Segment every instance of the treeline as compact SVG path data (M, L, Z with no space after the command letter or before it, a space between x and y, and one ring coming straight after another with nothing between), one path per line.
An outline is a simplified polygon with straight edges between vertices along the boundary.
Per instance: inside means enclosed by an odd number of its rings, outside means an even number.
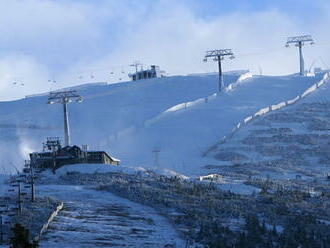
M251 215L246 218L245 229L239 232L234 232L218 223L214 222L201 224L200 230L196 234L196 241L206 244L211 248L326 248L330 247L330 232L328 227L320 228L319 224L314 217L301 215L290 218L289 224L286 225L283 231L279 233L274 225L272 228L267 227L266 222L260 222L256 215Z

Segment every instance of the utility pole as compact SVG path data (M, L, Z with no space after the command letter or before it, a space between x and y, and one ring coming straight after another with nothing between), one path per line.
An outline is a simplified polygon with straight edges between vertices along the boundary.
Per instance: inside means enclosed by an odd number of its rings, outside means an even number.
M51 104L58 103L63 105L64 117L64 130L65 146L70 146L70 134L69 123L68 108L68 104L74 101L78 102L82 102L83 98L74 90L71 90L67 91L51 92L48 99L48 104Z
M310 45L311 45L315 44L313 39L311 35L304 35L300 36L290 37L287 39L286 47L290 47L290 44L294 44L296 48L297 46L299 50L299 57L300 71L300 75L303 76L305 75L304 60L303 55L302 48L305 44L306 43L310 43Z
M221 92L224 87L223 73L222 70L222 59L223 61L226 56L229 56L230 59L234 59L235 58L233 53L231 49L222 49L218 50L215 50L207 51L205 56L204 58L204 62L207 62L209 58L213 58L213 61L217 61L218 62L219 76L219 80L218 91Z
M17 210L17 214L21 214L22 213L22 209L21 188L21 182L23 181L19 174L18 175L18 176L12 178L10 182L12 187L15 187L12 189L7 190L10 192L15 192L16 191L15 188L17 188L17 196L18 198L16 203L18 204Z
M31 195L31 202L34 202L35 200L35 176L33 167L30 162L30 175L31 179L30 179Z
M25 185L24 188L32 190L31 191L31 202L34 202L35 200L35 181L36 177L35 175L34 168L30 160L25 160L24 170L24 173L28 173L30 174L26 176L26 181L24 182L30 185Z
M19 180L18 185L18 213L21 214L22 212L22 206L21 191L21 183Z
M162 151L159 149L155 149L152 151L154 154L154 167L158 169L159 169L159 153Z

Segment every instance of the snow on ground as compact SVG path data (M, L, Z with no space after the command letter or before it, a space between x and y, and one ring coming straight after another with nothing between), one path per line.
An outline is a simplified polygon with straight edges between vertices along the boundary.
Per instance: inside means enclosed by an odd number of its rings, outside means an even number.
M75 164L71 165L68 165L64 166L57 170L56 171L56 175L58 176L71 172L77 172L86 174L103 173L113 173L117 172L118 173L133 174L146 171L146 169L137 167L136 167L114 166L106 164ZM45 172L52 173L48 171L47 171Z
M207 183L207 184L211 182L216 184L218 188L225 191L229 191L236 194L246 195L250 195L261 192L261 189L254 186L245 184L245 180L226 177L222 175L216 174L208 174L210 175L201 176L197 179L203 183Z
M176 247L184 247L185 242L181 239L176 231L165 218L156 213L154 209L127 200L116 196L110 193L91 190L78 186L70 186L47 185L38 187L39 193L59 199L65 202L65 207L54 220L47 231L42 238L40 248L53 248L60 247L66 248L114 247L130 247L159 248L163 247L167 244L176 244Z
M330 84L327 83L314 92L293 105L278 111L272 112L256 119L242 128L230 139L213 151L208 154L209 164L207 168L208 173L233 172L237 174L241 174L259 176L264 178L268 177L281 180L288 179L302 181L308 181L317 180L321 183L325 181L326 174L330 172L329 166L330 162L328 154L330 139L329 133L330 123Z
M71 165L67 165L62 167L57 170L55 176L59 177L68 173L80 173L84 174L107 173L114 173L131 174L148 175L149 172L156 173L157 175L170 176L168 177L175 176L185 179L189 178L172 170L164 169L147 168L141 167L116 166L105 164L73 164ZM54 174L49 170L47 170L42 173L43 178L48 178L52 180L54 179Z
M201 103L185 110L174 111L169 114L152 125L129 133L126 139L124 137L122 144L126 143L126 147L134 147L127 156L132 158L128 162L134 161L138 164L148 164L152 163L152 151L156 149L160 150L158 163L163 167L170 168L183 173L190 175L199 173L199 168L207 163L201 156L209 147L219 141L223 136L228 134L236 124L248 116L253 114L262 108L286 100L291 99L305 91L307 88L321 79L321 77L312 78L287 76L289 77L259 77L245 80L246 81L227 93L223 93L211 101Z
M229 91L215 96L218 80L216 75L196 75L194 76L181 76L124 83L112 85L102 85L88 86L80 88L80 92L85 98L84 103L72 103L69 108L72 138L74 144L88 144L94 149L104 149L122 161L122 165L134 167L151 167L156 166L160 169L170 169L186 175L199 174L201 167L209 161L201 156L208 148L229 132L238 122L262 108L293 98L321 79L321 75L313 77L284 76L280 77L260 76L241 80ZM0 135L0 161L4 164L14 164L19 167L23 157L27 158L28 151L40 150L41 144L47 136L62 136L62 108L58 105L46 105L47 96L39 96L11 102L0 102L0 127L3 131ZM241 74L229 74L224 77L227 84L236 82ZM157 160L155 150L160 150ZM174 106L186 106L178 109ZM170 109L175 111L166 111Z
M217 77L213 75L200 75L196 76L179 76L108 85L100 84L93 84L82 87L76 87L85 100L81 103L72 103L69 107L72 140L75 145L88 144L93 149L104 149L127 164L136 166L138 161L131 161L132 157L127 156L136 148L129 146L130 139L128 133L143 127L145 121L154 117L171 107L181 103L190 101L213 94L217 87ZM62 107L56 104L47 106L47 95L39 95L41 96L29 97L21 100L5 102L0 102L0 163L7 167L22 167L24 159L28 159L28 153L32 151L39 151L46 137L63 136L63 119ZM232 83L239 79L240 74L236 73L224 76L226 84ZM152 157L151 151L147 151L143 156Z
M229 191L236 194L249 195L256 193L259 193L261 190L259 188L249 185L247 185L241 182L231 182L233 183L229 183L219 184L218 187L222 190L224 190Z

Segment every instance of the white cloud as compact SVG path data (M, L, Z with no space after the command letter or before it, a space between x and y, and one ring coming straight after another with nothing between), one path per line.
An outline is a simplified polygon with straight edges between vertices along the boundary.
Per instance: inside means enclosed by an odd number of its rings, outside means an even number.
M328 34L324 31L330 23L330 19L327 13L328 6L324 6L324 10L309 26L303 26L294 18L278 10L268 10L256 12L243 12L229 13L205 18L195 13L196 3L193 8L187 1L134 1L126 0L120 1L108 0L96 1L42 0L10 1L0 0L0 9L4 10L0 18L0 42L4 47L0 50L1 72L0 79L3 85L1 96L13 97L45 90L45 81L52 77L62 83L57 86L66 86L83 82L109 80L109 71L116 71L117 75L111 80L118 80L124 67L125 74L131 62L138 59L148 65L157 64L172 74L181 74L215 70L217 65L201 63L204 53L207 49L222 48L232 48L238 57L234 60L226 62L224 70L237 69L250 69L256 73L260 66L265 74L285 74L295 72L298 66L296 49L285 49L284 44L287 36L310 32L322 45L305 48L306 65L310 65L314 60L320 65L320 56L327 64L326 51L326 42L330 40ZM9 82L16 78L21 78L30 86L23 90L12 89ZM77 80L80 75L84 76L82 80ZM91 80L91 73L96 77Z
M46 67L41 64L37 62L31 57L19 55L13 55L0 58L0 99L3 101L21 97L30 94L38 93L42 91L48 91L50 86L47 81L48 76L48 72Z
M171 1L159 1L153 7L152 12L145 17L126 27L129 32L124 32L120 43L112 53L100 59L84 65L85 69L89 66L95 68L115 64L127 64L138 58L147 64L157 63L174 75L198 71L216 70L216 64L205 64L201 63L205 50L219 48L231 48L237 53L237 59L225 64L225 69L250 69L255 72L259 71L260 66L265 74L285 74L297 71L298 65L297 51L293 49L285 49L284 44L288 36L306 33L311 33L317 38L324 34L315 28L320 25L301 26L297 21L286 14L276 10L271 10L255 12L237 12L206 19L196 16L191 8L183 4L175 4ZM305 53L307 67L322 53L322 49L315 46L306 48ZM316 23L322 24L324 20Z

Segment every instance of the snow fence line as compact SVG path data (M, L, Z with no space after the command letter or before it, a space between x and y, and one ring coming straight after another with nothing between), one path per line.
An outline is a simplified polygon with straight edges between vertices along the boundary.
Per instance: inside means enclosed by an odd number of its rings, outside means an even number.
M314 84L301 94L294 98L293 99L278 103L279 104L272 105L265 108L261 109L254 114L245 118L243 121L238 123L232 130L229 135L223 137L220 142L216 145L211 147L205 152L204 152L203 156L205 156L211 151L216 148L218 144L223 144L233 137L233 135L245 125L257 118L266 114L273 111L279 110L287 106L292 105L299 101L301 99L305 97L315 91L320 87L327 82L330 76L330 73L326 72L324 76L319 82Z
M63 208L64 207L64 203L62 201L57 207L53 213L51 215L46 223L44 224L39 233L34 239L34 241L38 241L40 240L42 235L48 228L50 224L53 220Z
M152 125L170 113L175 112L182 110L185 110L194 106L214 100L217 97L218 93L215 93L211 95L206 97L196 99L196 100L188 102L181 103L167 109L163 112L153 118L150 119L145 121L143 125L145 127ZM231 91L232 90L239 84L245 80L253 77L253 75L249 72L248 72L241 75L240 76L235 82L230 84L225 88L225 92Z

